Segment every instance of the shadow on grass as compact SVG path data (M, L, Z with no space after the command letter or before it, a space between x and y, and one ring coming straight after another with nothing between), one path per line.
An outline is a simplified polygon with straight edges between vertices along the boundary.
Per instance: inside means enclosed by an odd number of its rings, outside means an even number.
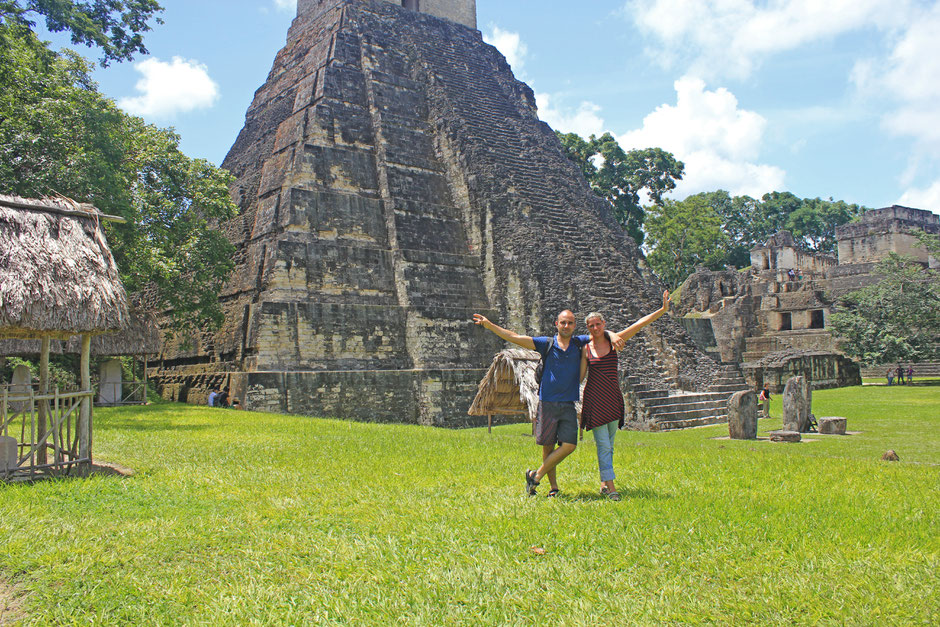
M643 499L650 500L666 500L674 498L671 494L664 494L648 488L619 488L618 491L623 501ZM602 495L598 492L592 492L583 491L576 493L566 494L563 492L556 498L566 501L577 501L581 502L598 501L607 501L611 500L605 495Z
M108 429L152 432L161 431L201 431L210 428L210 425L202 424L175 424L168 420L137 420L114 418L107 420L106 426Z

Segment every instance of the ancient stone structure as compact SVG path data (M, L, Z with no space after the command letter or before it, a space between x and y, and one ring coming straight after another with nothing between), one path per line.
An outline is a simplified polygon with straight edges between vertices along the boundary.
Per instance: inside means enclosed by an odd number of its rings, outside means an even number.
M794 376L801 376L810 382L812 389L826 389L860 384L860 370L858 364L841 354L824 350L799 350L789 349L768 354L757 360L741 364L741 371L748 384L757 388L767 387L771 393L781 393L788 379Z
M829 417L820 417L818 421L818 433L823 434L829 434L846 435L847 419L843 417L827 416Z
M931 233L940 233L940 216L928 211L895 205L863 214L859 221L836 227L836 237L838 241L839 266L876 263L891 253L903 255L930 267L940 267L940 261L930 257L915 235L917 231L924 230Z
M734 393L729 401L728 422L730 439L756 439L758 422L757 395L752 389Z
M404 4L382 0L303 0L266 83L257 91L242 130L223 164L238 178L232 191L241 209L240 217L220 226L238 249L235 274L223 292L225 323L220 331L165 346L155 380L165 398L200 401L210 386L226 387L250 409L452 426L480 423L466 413L491 357L506 344L469 322L475 310L507 327L535 334L550 334L557 311L571 307L580 318L592 309L606 313L611 327L617 328L659 307L663 286L638 272L636 247L564 154L552 130L538 120L532 90L514 78L504 58L475 29L474 1L421 0ZM704 391L719 378L718 366L699 351L677 323L665 317L629 343L623 360L627 388L676 396L680 389ZM638 400L631 419L641 425L655 420ZM705 418L723 417L728 394L715 392L717 405Z
M783 394L783 430L788 431L804 432L809 431L811 407L811 389L806 379L801 376L794 376L787 381Z
M828 329L832 302L847 293L873 283L879 279L872 274L875 264L891 253L905 254L928 267L937 265L916 238L914 231L940 232L940 217L927 211L896 206L866 212L858 222L837 227L838 258L802 250L789 232L781 231L751 251L751 268L746 271L731 269L719 271L698 270L684 283L678 312L683 315L682 324L700 347L724 363L741 363L747 383L755 387L770 386L772 391L779 391L787 377L797 373L806 376L816 389L861 384L858 369L842 356L835 340Z

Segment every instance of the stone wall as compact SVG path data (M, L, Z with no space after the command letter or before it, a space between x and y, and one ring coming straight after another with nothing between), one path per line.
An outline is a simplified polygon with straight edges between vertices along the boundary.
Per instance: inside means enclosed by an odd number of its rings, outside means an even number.
M475 29L477 25L476 18L476 0L384 0L395 5L453 21ZM301 16L307 14L321 12L336 2L334 0L297 0L297 15Z
M928 254L915 235L918 230L924 230L930 233L940 233L940 216L924 210L895 206L865 212L859 221L836 227L836 233L840 265L852 264L873 263L885 258L890 253L895 253L912 258L924 264L928 264Z
M772 393L781 393L790 377L803 376L808 382L812 389L824 389L857 385L861 385L859 366L851 360L841 355L825 351L812 351L786 350L769 354L757 361L741 363L741 370L749 385L756 390L766 386Z

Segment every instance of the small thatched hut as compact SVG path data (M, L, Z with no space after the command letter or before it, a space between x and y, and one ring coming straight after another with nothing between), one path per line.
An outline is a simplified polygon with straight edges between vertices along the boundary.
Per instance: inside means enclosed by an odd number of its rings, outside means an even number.
M468 411L469 416L488 416L488 424L491 429L493 415L523 416L534 424L538 406L538 385L535 379L535 372L540 356L538 352L520 348L504 349L496 354L487 373L479 384L478 391Z
M0 476L35 476L40 473L67 471L74 467L84 473L91 465L91 426L92 396L89 369L91 339L95 335L118 330L127 325L129 318L126 295L101 225L101 219L117 219L100 213L91 205L80 204L63 198L39 200L0 195L0 339L40 339L40 377L38 394L29 393L28 398L13 399L4 387L0 401L0 428L3 451L16 451L14 455L4 453L0 458ZM52 340L67 340L77 334L81 335L81 390L77 393L49 395L48 359ZM11 403L27 401L26 410L13 410ZM50 449L53 454L53 462L46 458ZM19 442L9 432L16 434L19 425Z

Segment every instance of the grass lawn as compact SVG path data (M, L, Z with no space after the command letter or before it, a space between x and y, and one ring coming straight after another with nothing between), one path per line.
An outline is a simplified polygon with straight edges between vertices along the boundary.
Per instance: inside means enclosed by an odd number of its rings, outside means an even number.
M713 439L728 433L725 425L668 433L619 433L615 458L622 503L598 498L595 455L590 437L558 470L564 496L554 499L523 496L523 471L540 457L525 425L457 431L410 426L368 424L171 405L96 411L96 457L135 468L137 475L0 486L0 613L10 593L24 623L183 624L307 623L414 624L940 624L940 385L904 387L866 386L814 393L814 414L848 416L851 436L808 436L816 441L791 444ZM780 427L780 397L775 397L771 419L761 420L761 433ZM879 461L888 448L898 451L900 463Z

